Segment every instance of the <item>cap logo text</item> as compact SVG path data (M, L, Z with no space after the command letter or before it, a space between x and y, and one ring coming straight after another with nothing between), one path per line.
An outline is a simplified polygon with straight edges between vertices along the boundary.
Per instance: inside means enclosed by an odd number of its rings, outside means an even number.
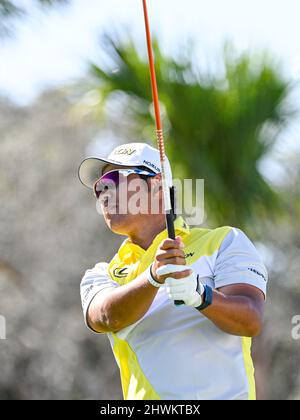
M113 154L116 155L131 155L135 152L137 151L134 149L120 148L122 149L115 150L117 151Z
M160 172L161 172L159 168L151 162L144 160L143 163L147 165L152 167L155 171Z

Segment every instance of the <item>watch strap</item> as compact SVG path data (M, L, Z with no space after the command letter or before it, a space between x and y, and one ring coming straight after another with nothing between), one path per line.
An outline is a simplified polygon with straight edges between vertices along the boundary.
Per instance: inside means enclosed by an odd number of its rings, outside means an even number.
M203 310L212 304L213 296L213 290L210 286L206 285L204 287L204 291L202 303L200 306L196 307L197 310L201 311Z
M155 280L152 275L152 271L151 270L152 265L151 263L147 271L147 279L149 283L153 286L157 288L160 288L163 284L164 283L160 283Z

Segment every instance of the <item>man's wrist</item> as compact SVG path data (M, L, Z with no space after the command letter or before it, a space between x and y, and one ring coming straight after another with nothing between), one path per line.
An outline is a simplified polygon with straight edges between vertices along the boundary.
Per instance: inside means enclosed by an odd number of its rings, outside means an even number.
M200 306L196 307L195 308L200 311L204 310L206 308L212 304L213 296L213 290L210 286L206 285L204 287L204 291L202 295L202 302Z
M153 286L157 288L160 288L163 284L164 283L160 283L156 278L154 278L152 271L152 264L150 264L149 268L147 270L147 279L149 283Z

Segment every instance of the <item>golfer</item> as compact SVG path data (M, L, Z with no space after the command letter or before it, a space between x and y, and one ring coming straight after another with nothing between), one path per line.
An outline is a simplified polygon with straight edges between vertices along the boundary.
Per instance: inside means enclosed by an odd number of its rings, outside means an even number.
M158 150L144 143L131 143L117 147L108 157L94 157L85 159L79 167L79 178L83 184L93 189L106 224L112 232L127 237L110 262L100 262L86 272L81 283L81 298L86 325L95 333L107 333L120 371L124 400L244 400L255 399L254 369L251 357L251 338L259 334L262 328L264 304L266 294L267 272L253 244L241 230L227 226L215 229L191 228L180 215L174 216L176 240L168 239L163 211L163 196L161 188L160 160ZM172 174L168 159L166 159L166 176L168 187L172 188ZM131 204L139 191L140 212ZM124 204L128 205L127 211L120 211ZM185 304L175 305L174 301L180 301Z

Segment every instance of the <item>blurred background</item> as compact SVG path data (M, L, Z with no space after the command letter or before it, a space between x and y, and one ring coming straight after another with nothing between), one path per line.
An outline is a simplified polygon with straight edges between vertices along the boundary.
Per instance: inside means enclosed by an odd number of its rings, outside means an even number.
M155 142L155 136L141 0L68 0L0 0L0 313L2 329L0 336L0 399L122 399L118 370L106 336L93 334L84 326L78 286L85 271L100 261L109 261L119 246L120 238L110 233L96 212L94 197L77 179L77 168L82 159L98 150L107 153L120 143L144 139ZM174 178L205 178L205 227L230 225L242 228L256 244L267 266L270 278L263 335L254 340L253 350L259 399L300 399L300 335L296 333L295 316L300 314L300 180L300 101L299 0L243 0L211 1L195 0L149 0L149 11L154 39L158 81L168 155L172 161Z

